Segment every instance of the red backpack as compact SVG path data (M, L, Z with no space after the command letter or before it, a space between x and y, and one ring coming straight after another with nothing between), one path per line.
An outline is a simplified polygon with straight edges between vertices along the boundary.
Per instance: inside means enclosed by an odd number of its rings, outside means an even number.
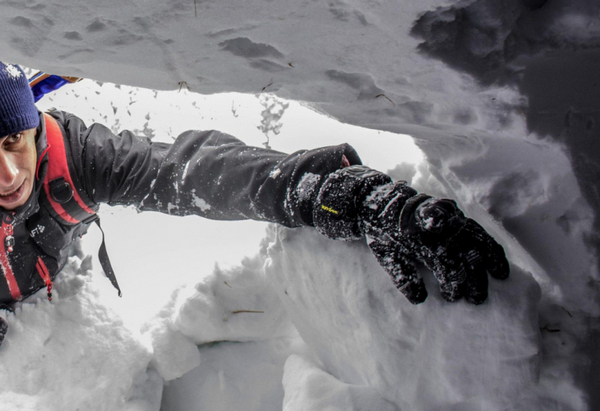
M77 175L71 172L70 168L71 162L68 156L64 135L57 121L50 114L44 113L47 141L47 150L39 157L41 158L47 153L48 157L48 168L43 184L43 188L50 207L47 207L56 220L67 226L96 222L102 233L102 242L98 254L101 265L106 275L121 296L121 291L109 259L104 240L104 233L100 225L99 217L93 208L91 200L84 201L85 196L80 195L81 190L77 178L72 178ZM40 276L45 280L50 299L51 283L47 268L39 258L37 266Z

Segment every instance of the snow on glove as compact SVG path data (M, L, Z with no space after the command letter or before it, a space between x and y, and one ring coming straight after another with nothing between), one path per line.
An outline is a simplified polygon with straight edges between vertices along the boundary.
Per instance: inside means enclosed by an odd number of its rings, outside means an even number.
M447 301L455 301L464 296L470 303L481 304L487 297L487 272L499 280L508 277L509 267L502 247L474 220L466 218L453 200L433 198L423 194L418 194L403 181L394 183L389 176L363 166L350 166L337 171L329 175L319 191L313 214L314 224L318 231L330 238L346 240L359 239L364 233L368 244L381 266L389 273L397 288L414 304L422 303L428 295L415 264L415 260L421 261L433 272L439 283L442 295Z
M0 315L0 347L1 345L4 340L6 333L8 330L8 324L6 320L2 317ZM10 312L14 311L9 307L3 304L0 304L0 308L1 310L5 310Z

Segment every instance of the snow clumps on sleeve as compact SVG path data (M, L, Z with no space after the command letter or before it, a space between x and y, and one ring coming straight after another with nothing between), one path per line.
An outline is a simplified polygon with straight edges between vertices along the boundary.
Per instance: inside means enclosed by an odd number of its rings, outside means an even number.
M296 193L299 202L304 202L316 197L316 190L318 186L321 176L313 173L308 172L303 175L298 184L296 189Z

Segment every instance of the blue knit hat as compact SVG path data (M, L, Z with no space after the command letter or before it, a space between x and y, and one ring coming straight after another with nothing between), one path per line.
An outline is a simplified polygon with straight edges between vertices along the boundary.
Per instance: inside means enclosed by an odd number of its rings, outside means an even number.
M17 132L34 128L39 125L39 115L35 105L33 96L26 75L19 66L0 62L0 138Z

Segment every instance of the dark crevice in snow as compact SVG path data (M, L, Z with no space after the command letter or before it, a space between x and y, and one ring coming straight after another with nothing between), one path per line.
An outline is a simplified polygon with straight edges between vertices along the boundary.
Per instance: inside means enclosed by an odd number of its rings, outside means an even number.
M526 118L529 131L543 138L549 138L563 144L570 158L583 195L595 211L594 234L589 235L587 242L600 257L600 192L597 185L600 180L600 65L600 38L561 32L561 20L567 17L581 19L582 24L600 16L600 3L592 0L574 3L561 0L547 1L505 0L479 0L467 4L463 3L426 12L419 17L412 28L411 35L425 39L418 47L421 52L444 62L458 71L468 73L485 86L496 84L516 86L527 99Z
M582 194L594 211L594 224L585 241L596 256L600 256L600 95L600 35L590 35L594 30L598 31L594 22L600 17L600 2L593 0L574 2L563 0L478 0L424 12L415 22L410 34L424 40L418 47L421 53L442 61L456 70L470 75L483 86L508 85L516 88L529 100L525 112L528 130L542 139L549 139L562 145L569 157ZM578 378L589 394L590 409L600 409L600 378L591 374L595 367L579 367ZM539 241L528 237L510 216L499 216L503 204L510 203L511 198L505 198L489 211L503 220L505 228L522 242ZM598 332L581 340L582 347L592 358L593 366L600 362L597 353ZM566 29L565 21L578 20L585 35ZM598 290L598 266L587 279L592 289ZM507 176L506 184L519 186L518 175ZM535 191L536 187L520 187L514 191ZM536 259L548 265L552 259ZM591 320L594 328L598 320Z
M530 60L519 88L529 98L529 106L527 112L527 122L529 130L541 136L546 136L564 144L568 152L583 195L596 211L594 235L590 235L589 245L600 251L600 220L598 216L600 208L600 194L598 187L600 175L600 46L595 50L578 51L556 51Z

